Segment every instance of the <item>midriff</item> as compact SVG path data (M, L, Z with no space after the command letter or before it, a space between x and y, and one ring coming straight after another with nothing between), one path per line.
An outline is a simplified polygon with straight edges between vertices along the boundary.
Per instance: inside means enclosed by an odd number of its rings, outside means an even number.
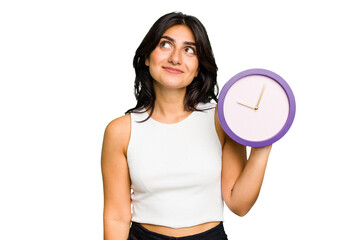
M221 222L218 221L214 222L209 222L189 227L181 228L172 228L164 226L155 225L149 224L145 224L141 223L142 226L147 229L153 232L155 232L163 235L175 237L180 237L198 234L206 231L220 224L220 223Z

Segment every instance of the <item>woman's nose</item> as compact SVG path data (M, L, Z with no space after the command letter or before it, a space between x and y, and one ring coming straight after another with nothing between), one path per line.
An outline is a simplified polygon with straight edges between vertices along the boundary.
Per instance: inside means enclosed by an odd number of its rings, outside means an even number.
M171 53L169 57L169 60L168 61L173 64L176 65L181 64L182 60L181 54L180 50L176 49L174 49Z

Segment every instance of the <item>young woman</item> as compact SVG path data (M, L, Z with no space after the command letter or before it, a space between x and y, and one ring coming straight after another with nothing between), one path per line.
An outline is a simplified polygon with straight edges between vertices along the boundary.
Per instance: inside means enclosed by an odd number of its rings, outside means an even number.
M271 146L260 148L252 148L248 160L245 147L233 141L222 129L217 116L216 105L218 90L216 78L217 68L209 40L205 28L197 18L179 13L169 13L157 20L147 34L137 50L133 62L136 73L135 86L136 106L128 110L125 115L110 122L105 130L102 154L102 169L104 188L104 236L106 240L145 239L187 239L218 240L227 239L223 224L223 202L237 215L244 216L251 208L257 199L262 183Z

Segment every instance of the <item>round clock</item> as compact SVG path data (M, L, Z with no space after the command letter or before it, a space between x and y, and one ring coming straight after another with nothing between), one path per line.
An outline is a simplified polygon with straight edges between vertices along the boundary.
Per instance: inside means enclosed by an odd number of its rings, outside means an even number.
M221 90L218 101L218 114L220 123L227 135L237 142L243 145L253 147L262 147L270 145L277 141L285 135L293 123L296 108L294 95L290 87L285 80L275 73L264 69L250 69L237 74L228 81Z

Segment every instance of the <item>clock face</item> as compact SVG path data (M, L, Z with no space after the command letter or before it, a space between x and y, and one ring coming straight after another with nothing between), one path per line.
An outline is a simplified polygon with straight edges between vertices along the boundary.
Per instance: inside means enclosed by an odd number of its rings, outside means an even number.
M292 92L288 84L278 75L265 69L250 69L236 75L225 84L220 94L218 104L218 112L220 123L227 134L236 141L244 145L254 147L260 147L269 145L280 139L289 129L293 121L295 113L295 100Z

